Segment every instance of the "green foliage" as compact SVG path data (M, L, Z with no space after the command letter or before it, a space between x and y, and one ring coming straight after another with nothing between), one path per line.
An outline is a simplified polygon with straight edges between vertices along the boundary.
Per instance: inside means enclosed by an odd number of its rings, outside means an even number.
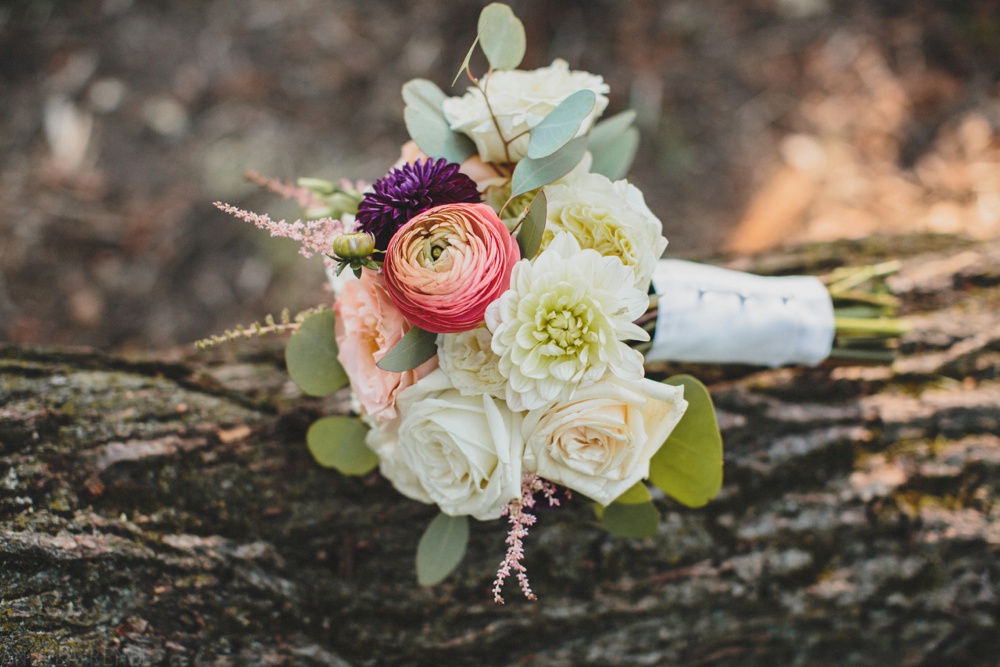
M464 557L469 539L468 517L464 516L450 516L441 512L429 525L419 542L416 555L416 568L418 583L423 586L429 586L438 583L451 573Z
M525 209L516 238L522 258L527 259L533 258L541 245L547 217L547 200L543 190L539 191Z
M301 177L296 180L296 186L309 190L320 203L318 206L311 206L303 212L309 219L328 217L339 219L346 214L356 214L360 203L363 199L363 194L352 187L322 179L307 177Z
M481 34L478 34L467 52L462 64L451 83L452 88L464 72L468 70L472 55L474 52L476 47L479 42ZM470 72L469 77L473 78Z
M571 140L561 148L550 155L542 158L536 159L526 157L518 162L511 179L511 198L516 197L522 194L541 187L561 178L571 171L581 160L587 148L587 137L578 137Z
M637 152L640 138L637 128L628 128L617 141L608 148L593 155L592 172L600 173L614 181L625 177L630 169Z
M407 332L387 354L378 361L376 365L383 370L400 373L415 368L431 358L437 353L437 334L413 326Z
M655 535L660 519L659 513L654 506L648 489L643 482L639 481L623 493L609 505L605 507L595 503L595 510L603 527L614 535L621 537L639 538Z
M348 376L337 358L338 350L334 335L335 313L328 310L309 317L289 340L286 349L286 363L289 374L293 380L305 393L315 396L325 396L348 384Z
M402 88L402 96L406 106L434 115L442 114L442 105L447 96L436 84L426 79L416 78L405 83Z
M523 24L514 14L510 7L501 3L491 3L482 10L478 23L480 45L490 64L491 68L499 70L514 69L521 63L526 49L526 38Z
M628 504L639 504L651 501L651 496L649 490L643 482L639 481L614 500L615 503Z
M434 158L444 158L450 162L461 163L475 152L475 146L469 138L455 132L450 127L443 114L442 103L447 96L436 84L425 79L415 79L406 83L401 90L407 105L404 110L404 120L409 134L423 152Z
M612 180L618 180L626 175L635 157L639 141L639 133L632 125L636 115L634 111L628 110L597 123L589 134L589 149L593 159L591 171L602 174Z
M612 534L620 537L635 538L650 537L655 535L660 521L659 513L651 501L647 500L646 502L630 503L615 501L600 512L601 525Z
M615 141L627 130L631 127L636 117L636 112L632 110L627 110L597 122L589 133L591 152L602 150Z
M379 462L378 456L366 446L364 441L368 428L360 419L340 416L321 418L312 424L307 433L307 445L317 462L324 467L331 467L346 475L364 475L375 469Z
M550 155L561 148L568 142L575 137L583 122L593 110L596 102L596 96L593 91L585 89L575 92L567 97L531 130L527 157L534 159L543 158Z
M679 375L667 379L665 383L684 387L684 396L689 405L682 419L652 459L650 465L650 481L657 487L684 505L691 507L701 507L717 495L722 483L722 441L714 408L709 393L702 383L690 375Z

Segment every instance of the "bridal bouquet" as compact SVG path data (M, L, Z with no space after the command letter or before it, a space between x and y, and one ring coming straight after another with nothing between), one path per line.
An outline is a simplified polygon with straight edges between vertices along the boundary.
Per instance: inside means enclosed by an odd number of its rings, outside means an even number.
M307 444L319 463L353 476L379 471L402 495L440 508L416 549L417 579L424 586L440 581L461 561L468 537L468 516L481 521L507 519L509 532L492 593L499 603L505 579L515 575L525 596L533 598L522 559L535 503L556 505L572 496L593 501L596 520L616 535L638 537L656 533L659 517L652 495L666 494L687 506L700 507L716 495L722 483L722 444L712 404L705 387L688 375L657 381L644 377L644 358L777 364L818 362L829 355L836 328L829 286L813 278L763 278L659 258L667 246L660 223L635 186L623 179L639 144L632 111L601 120L609 90L600 76L572 69L562 60L532 71L517 70L525 50L524 27L505 4L493 3L481 12L476 39L459 71L471 84L465 94L450 96L429 80L414 79L403 86L404 116L410 137L397 164L373 184L300 179L295 186L262 179L262 183L300 202L307 220L288 223L223 204L218 207L273 233L300 242L303 255L325 254L334 305L233 332L204 343L274 331L293 332L285 353L290 376L307 394L324 395L349 385L357 417L325 416L310 427ZM476 78L469 61L478 46L486 56L488 71Z

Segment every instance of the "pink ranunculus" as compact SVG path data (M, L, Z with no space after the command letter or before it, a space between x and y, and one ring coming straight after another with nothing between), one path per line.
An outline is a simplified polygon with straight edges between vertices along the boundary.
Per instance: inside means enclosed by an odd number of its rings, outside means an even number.
M342 292L336 304L335 338L338 345L338 358L348 375L351 387L366 414L383 423L397 417L395 402L398 394L437 367L437 356L414 369L401 373L384 371L375 364L397 343L411 326L391 300L380 275L368 270L363 270L360 280L345 281Z
M486 306L508 289L512 268L521 255L513 237L491 207L485 204L459 203L442 205L427 210L412 218L396 232L388 246L383 267L386 288L393 301L411 324L435 333L455 333L470 330L483 322Z

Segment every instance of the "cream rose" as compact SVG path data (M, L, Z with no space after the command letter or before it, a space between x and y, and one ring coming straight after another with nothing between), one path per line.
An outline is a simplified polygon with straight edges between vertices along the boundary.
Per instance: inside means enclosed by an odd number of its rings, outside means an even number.
M431 499L448 515L470 515L481 520L497 519L506 505L521 494L521 471L524 443L521 431L522 416L508 409L505 403L488 395L464 396L453 387L445 374L438 369L404 392L399 401L401 417L398 445L402 459Z
M365 443L379 458L379 466L381 475L390 481L401 494L420 502L431 504L433 501L424 489L419 480L402 458L398 444L398 440L400 420L395 419L388 422L379 422L372 424L365 438Z
M455 387L464 395L478 395L486 393L497 398L504 398L506 381L498 368L499 357L491 350L492 335L484 324L476 328L465 332L439 335L437 339L439 366L448 376Z
M649 209L640 190L625 180L613 181L600 174L574 172L572 177L544 188L547 199L547 222L542 244L543 249L561 231L570 232L583 248L592 248L602 255L617 257L634 272L636 289L647 290L655 267L668 243L662 232L662 223Z
M604 505L609 504L638 481L649 476L649 462L680 420L687 407L682 388L644 379L629 381L608 377L599 382L578 390L569 401L554 403L527 413L522 428L526 443L524 467L545 479L568 487Z
M583 89L593 90L597 97L594 109L581 126L579 134L585 134L607 106L609 87L600 76L581 71L570 71L566 61L557 58L550 66L531 71L515 70L497 70L482 78L480 83L489 98L489 108L481 90L472 87L464 96L447 98L443 104L444 114L452 129L472 138L482 161L498 163L517 162L526 155L529 138L525 132L538 123L569 95ZM504 149L504 139L509 140L522 134L508 146ZM496 120L496 125L490 114L491 108ZM502 139L497 130L497 124L502 134Z
M336 303L335 337L338 347L338 359L347 373L352 391L366 415L377 421L388 421L397 417L395 405L397 394L437 367L436 357L413 369L399 374L379 369L376 364L402 337L411 326L392 301L380 276L366 269L360 279L347 280L342 283L340 295Z

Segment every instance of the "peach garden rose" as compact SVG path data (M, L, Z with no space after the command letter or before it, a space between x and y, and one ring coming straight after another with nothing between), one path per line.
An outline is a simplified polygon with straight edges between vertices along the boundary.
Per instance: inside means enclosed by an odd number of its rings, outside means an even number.
M427 210L412 218L395 233L388 246L383 267L386 288L390 297L409 322L433 333L456 333L473 329L484 321L485 308L508 288L512 268L521 256L515 240L491 207L485 204L459 203L442 205Z
M375 365L402 337L411 327L390 299L381 276L369 270L363 270L361 278L345 281L336 305L335 337L338 347L338 358L348 375L352 389L366 416L380 422L396 419L397 413L395 402L398 393L410 386L437 367L437 356L414 369L401 373L396 373L382 370Z

